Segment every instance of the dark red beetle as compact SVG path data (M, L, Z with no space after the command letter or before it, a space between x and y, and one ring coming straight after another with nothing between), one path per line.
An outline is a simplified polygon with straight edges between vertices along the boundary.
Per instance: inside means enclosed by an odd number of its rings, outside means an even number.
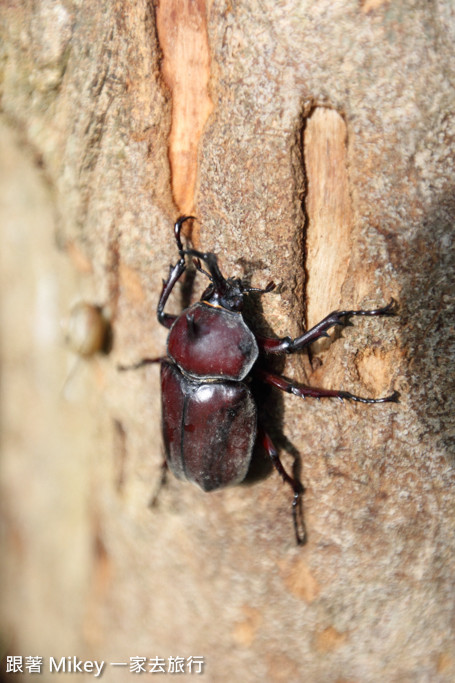
M297 338L265 338L254 334L246 324L241 313L244 296L251 292L265 293L275 288L272 282L263 290L246 286L240 279L224 277L219 268L216 255L183 248L180 235L182 223L195 217L183 216L175 223L174 231L180 257L175 266L171 266L167 281L163 281L163 286L157 309L158 322L170 330L167 345L168 357L146 358L132 366L120 366L122 370L136 368L152 363L161 362L162 426L167 465L177 478L192 481L207 491L241 483L246 478L256 440L260 441L283 479L293 490L293 519L297 542L302 544L304 535L299 505L303 488L299 480L287 473L268 434L257 422L257 407L249 386L249 377L255 377L275 387L303 398L335 397L366 403L397 402L398 393L379 399L362 398L345 391L328 390L302 386L260 367L256 362L261 354L275 354L292 353L327 335L327 330L334 325L347 325L352 316L393 315L393 299L388 306L373 310L337 311L330 314L317 325ZM186 256L194 256L196 269L211 280L200 300L176 316L164 312L165 305L173 288L187 268ZM201 261L205 263L208 273L202 268Z

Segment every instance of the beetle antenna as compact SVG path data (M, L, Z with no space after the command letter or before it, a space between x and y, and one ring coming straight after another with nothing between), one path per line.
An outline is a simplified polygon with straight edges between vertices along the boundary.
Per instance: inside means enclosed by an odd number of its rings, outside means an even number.
M189 220L196 220L196 217L192 216L181 216L176 222L174 226L174 233L177 245L180 255L182 255L184 251L183 246L180 235L181 234L181 230L183 223Z

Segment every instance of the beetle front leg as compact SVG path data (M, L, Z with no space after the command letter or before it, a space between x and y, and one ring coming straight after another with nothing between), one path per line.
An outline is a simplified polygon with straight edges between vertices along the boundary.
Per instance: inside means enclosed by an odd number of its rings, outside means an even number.
M124 371L135 370L150 364L161 363L167 360L167 357L156 357L154 358L144 358L137 362L133 364L129 365L120 365L122 364L117 365L117 370Z
M161 464L161 468L160 477L155 490L150 500L149 504L149 508L153 508L157 506L159 496L162 489L165 485L167 481L168 467L166 458L164 458Z
M263 428L259 426L258 431L258 440L262 445L271 459L274 466L282 478L284 482L288 484L292 489L294 493L292 507L292 515L297 545L304 544L306 535L301 506L301 497L304 491L303 486L299 480L290 476L286 471L279 457L278 452L267 432Z
M169 275L167 281L163 280L163 284L161 293L157 307L157 317L159 322L169 330L177 316L164 313L164 307L175 285L186 269L186 264L182 241L180 236L183 223L188 220L194 220L194 216L181 216L176 222L174 226L174 234L178 250L180 255L180 259L174 266L170 266Z
M355 395L347 391L339 390L331 390L305 386L291 381L283 377L259 368L254 370L254 374L263 381L283 391L293 394L302 398L310 397L319 399L329 397L334 397L341 400L345 399L369 404L392 402L398 402L399 394L396 390L391 395L384 397L375 399L371 398L366 398Z
M395 315L395 302L393 298L389 304L381 308L369 310L359 310L335 311L331 313L315 326L298 337L294 339L287 337L275 339L262 337L256 337L260 350L266 353L292 353L299 350L323 337L328 337L327 330L336 325L345 326L350 325L350 318L357 316L370 316Z
M163 280L163 284L161 293L157 307L157 316L159 323L169 330L178 316L164 313L164 308L172 290L179 279L186 269L186 264L184 258L181 258L176 265L170 267L169 275L167 281Z

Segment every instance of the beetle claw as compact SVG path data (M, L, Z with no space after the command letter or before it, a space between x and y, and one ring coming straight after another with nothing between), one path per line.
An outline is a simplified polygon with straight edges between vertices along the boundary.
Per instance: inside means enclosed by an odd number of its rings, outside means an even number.
M398 305L396 300L392 297L390 301L386 306L381 309L379 309L380 313L377 314L384 315L388 315L392 316L397 315L398 309Z

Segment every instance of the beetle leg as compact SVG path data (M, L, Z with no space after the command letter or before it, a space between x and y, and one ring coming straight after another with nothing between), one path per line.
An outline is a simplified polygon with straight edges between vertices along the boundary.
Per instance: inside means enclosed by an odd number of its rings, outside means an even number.
M288 484L292 489L294 493L292 507L292 514L296 540L298 545L302 545L305 541L305 528L303 519L303 515L301 507L301 497L304 491L303 486L299 480L290 476L286 471L279 457L278 452L267 432L263 428L259 426L258 431L258 439L270 457L274 466L282 478L284 482Z
M161 490L166 483L167 479L168 469L168 465L166 459L162 459L161 468L160 478L158 482L155 490L150 500L149 504L149 508L156 507Z
M202 268L201 262L199 258L198 258L193 261L197 271L198 271L204 275L210 280L213 282L213 279L211 275L206 271Z
M335 311L331 313L315 326L298 337L294 339L286 337L275 339L256 336L260 350L266 353L292 353L301 349L322 337L328 337L327 330L336 325L347 326L350 324L350 318L357 316L370 316L395 315L395 302L393 298L389 304L381 308L369 310L359 310Z
M176 283L179 279L186 269L185 254L180 236L182 224L188 220L194 220L194 216L181 216L174 225L174 233L180 256L179 260L174 266L170 266L169 275L167 281L163 280L163 284L161 293L157 307L157 317L159 322L169 330L178 316L164 313L164 307Z
M226 290L227 284L225 277L223 276L219 267L217 257L214 253L208 252L203 252L193 249L187 249L182 253L196 257L196 258L205 262L209 272L209 278L212 282L217 290L222 293Z
M261 294L268 293L272 291L276 288L276 284L272 281L270 282L269 282L265 288L260 288L250 287L244 286L244 293L248 293L252 292Z
M162 289L157 308L157 317L159 322L166 328L170 329L177 316L164 313L164 307L174 286L186 269L186 264L183 256L175 265L170 267L169 275L167 281L163 281Z
M372 398L366 398L355 395L347 391L339 390L333 390L310 387L295 383L283 377L259 368L253 371L261 380L286 392L291 393L302 398L310 397L318 399L328 397L335 397L341 400L346 399L358 402L372 404L377 403L398 402L399 395L397 391L388 396L376 399Z
M133 364L129 365L117 365L117 370L122 371L126 371L138 369L149 364L160 363L166 360L168 360L167 357L158 357L154 358L145 358Z
M179 252L182 257L183 255L183 245L181 241L180 235L182 226L185 221L190 220L196 220L195 216L181 216L176 222L174 226L174 234Z

